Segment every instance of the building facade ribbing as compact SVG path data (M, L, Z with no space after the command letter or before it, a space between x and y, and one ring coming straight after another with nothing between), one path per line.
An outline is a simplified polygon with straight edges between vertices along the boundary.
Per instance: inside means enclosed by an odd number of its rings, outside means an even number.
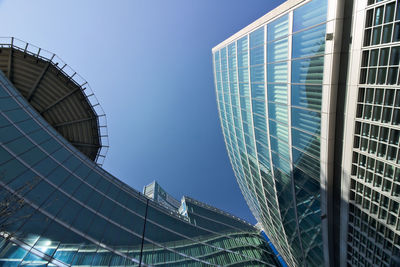
M399 232L399 135L398 51L400 30L398 1L347 1L325 0L299 1L291 0L283 4L213 48L213 61L218 109L223 133L229 157L240 188L252 212L280 254L289 266L370 266L395 264L400 247Z
M353 266L400 266L400 222L399 218L400 194L400 113L399 67L400 59L400 10L399 1L369 1L358 1L358 5L354 6L353 17L354 25L358 25L353 34L354 38L350 52L350 58L349 73L345 89L347 96L346 100L344 125L345 131L343 141L345 154L342 165L343 172L342 183L346 193L342 195L345 200L342 204L341 237L341 263Z

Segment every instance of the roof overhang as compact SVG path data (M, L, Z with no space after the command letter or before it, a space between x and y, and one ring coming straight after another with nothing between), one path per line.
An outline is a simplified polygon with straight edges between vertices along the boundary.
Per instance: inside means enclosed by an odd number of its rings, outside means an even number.
M88 83L71 68L54 54L15 38L0 38L0 69L8 78L22 95L45 120L68 141L89 158L101 165L108 149L108 138L105 115Z

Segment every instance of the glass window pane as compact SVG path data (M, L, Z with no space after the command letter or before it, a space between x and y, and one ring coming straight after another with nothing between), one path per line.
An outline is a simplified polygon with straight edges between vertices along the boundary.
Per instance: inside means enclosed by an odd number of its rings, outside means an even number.
M314 58L309 58L297 60L292 60L292 83L305 83L318 84L322 84L323 78L323 73L324 57L312 57Z
M267 59L268 63L273 62L285 60L287 60L288 56L288 38L284 38L284 39L279 40L268 44L267 49Z
M287 64L285 61L284 63L280 63L268 64L267 67L267 82L270 83L287 83Z
M378 71L377 80L377 84L385 84L386 82L386 74L387 68L379 68Z
M4 163L10 160L10 159L14 158L13 156L2 147L0 145L0 166Z
M391 84L396 84L397 79L398 77L397 72L398 74L398 68L396 67L390 67L388 72L387 83L393 85Z
M20 155L21 159L25 161L28 164L32 166L45 159L47 156L44 152L37 147L33 147L33 148ZM50 164L47 168L51 168Z
M286 142L288 142L288 128L286 125L279 123L276 122L272 120L269 120L270 135L278 138Z
M382 50L381 48L380 55L379 64L380 66L384 66L388 64L389 54L389 48L383 48Z
M320 112L322 100L322 86L318 85L293 85L291 86L292 90L292 105L294 106L298 106L316 110Z
M251 82L252 83L264 83L264 65L260 65L260 66L251 67L250 69L250 73L251 77L250 76Z
M320 125L321 117L320 113L314 112L312 111L295 108L292 107L292 126L309 132L313 134L319 134L320 132Z
M400 57L400 46L396 46L398 47L392 47L391 52L390 61L390 65L399 65Z
M287 104L287 85L285 84L268 84L268 90L267 88L268 97L268 101L274 102L278 102L283 104Z
M239 86L239 93L241 97L249 97L250 95L249 84L247 83L240 83Z
M247 67L249 64L248 57L248 53L246 52L244 53L242 53L238 54L237 58L238 62L238 68L240 68Z
M373 9L371 9L367 11L366 16L366 20L365 27L370 27L372 26L373 16Z
M283 171L284 173L289 174L290 172L290 166L289 162L281 157L277 153L273 152L272 155L272 161L273 165Z
M314 0L294 10L293 15L293 32L296 32L300 30L326 21L327 11L327 0Z
M62 162L68 158L69 156L70 158L70 152L63 147L59 147L61 148L59 149L52 154L52 155L57 161Z
M33 187L25 197L37 205L40 206L55 190L56 189L46 182L46 181L43 180L39 182L34 181L34 183L38 183L38 184Z
M254 100L252 102L252 109L253 113L260 115L264 117L265 117L265 103L264 101Z
M292 129L292 145L299 149L313 155L318 158L320 157L320 141L319 137L314 136L296 129Z
M16 160L12 160L5 163L0 166L0 170L1 172L3 177L1 177L3 183L4 182L6 184L14 179L26 171L28 169L23 164Z
M263 64L264 62L264 46L259 46L250 50L250 65L254 65Z
M40 145L47 153L51 154L61 148L61 145L53 138L48 137L47 141L46 141L40 144Z
M5 241L1 251L0 265L3 266L19 266L19 264L23 259L28 252L28 251L17 245L11 242L7 241Z
M237 45L238 53L246 51L248 48L248 40L247 36L246 36L242 38L237 41Z
M362 67L364 67L368 66L369 55L369 51L367 50L368 51L363 51L362 58L362 64L361 62Z
M236 43L230 43L232 44L228 45L228 57L235 57L236 53Z
M396 42L400 41L400 23L398 22L396 23L395 24L395 25L393 33L393 38L392 42Z
M269 42L271 41L285 36L288 35L288 15L285 15L271 22L267 25L267 34L268 32L267 41Z
M383 6L379 7L375 9L375 14L374 25L378 25L382 23L383 15Z
M267 148L259 142L256 142L257 149L259 162L264 165L265 168L270 169L269 152Z
M317 55L323 54L325 50L325 36L326 28L325 24L318 26L313 28L293 35L293 48L292 57L295 58Z
M285 123L286 125L288 121L288 115L287 117L288 109L287 105L276 104L274 103L270 103L268 104L269 118Z
M393 20L395 6L394 3L389 3L391 4L386 5L385 16L385 23L390 22L394 21Z
M265 89L264 84L253 84L252 82L251 86L252 98L257 98L261 100L264 100L265 98Z
M380 44L381 32L382 27L380 25L379 27L375 27L373 30L372 35L372 45L375 45Z
M392 33L392 24L388 24L390 25L385 25L383 28L382 44L383 43L389 43L391 41Z
M296 167L298 167L308 174L318 180L319 180L320 170L320 162L318 159L311 157L305 153L302 152L296 149L293 149L293 154L292 152L293 157L293 161Z
M243 69L238 69L238 75L240 84L241 83L248 83L249 81L248 69L246 68L241 68Z
M258 131L260 132L261 130L262 134L256 134L256 138L257 140L261 140L264 139L265 135L267 131L266 124L266 120L265 116L260 116L256 114L254 114L253 117L255 127L259 129L255 129L256 133ZM259 136L260 138L260 139L258 138Z
M370 68L368 72L368 84L374 84L376 80L376 68Z
M250 33L250 48L251 48L264 44L264 27L260 27L260 28Z
M271 149L275 152L288 160L289 160L289 148L288 143L278 139L271 136L270 140L271 144Z
M375 50L371 50L370 56L371 54L370 59L369 66L376 66L378 61L378 57L379 49L373 49Z
M23 153L34 147L35 145L25 137L21 137L17 138L14 138L9 141L6 145L7 149L8 148L16 154L18 155ZM2 134L0 131L0 135ZM14 133L13 131L10 132Z

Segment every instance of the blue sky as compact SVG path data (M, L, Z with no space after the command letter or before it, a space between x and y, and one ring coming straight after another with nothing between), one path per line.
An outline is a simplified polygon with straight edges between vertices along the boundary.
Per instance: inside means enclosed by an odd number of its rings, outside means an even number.
M241 194L230 165L224 143L216 106L212 67L211 48L283 2L275 0L234 1L230 0L130 1L81 1L77 0L63 1L30 1L0 0L0 15L3 24L0 36L14 36L55 53L88 81L107 115L109 136L111 146L104 165L105 169L140 192L145 185L156 179L165 190L177 198L187 195L222 209L251 222L256 223Z

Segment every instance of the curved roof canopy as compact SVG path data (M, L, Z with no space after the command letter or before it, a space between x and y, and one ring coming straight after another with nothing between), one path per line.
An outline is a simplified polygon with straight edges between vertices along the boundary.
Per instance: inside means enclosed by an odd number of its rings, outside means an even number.
M101 165L108 149L108 140L105 115L90 88L89 84L54 54L14 38L0 38L0 69L8 78L31 105L49 123L67 140L90 159Z

